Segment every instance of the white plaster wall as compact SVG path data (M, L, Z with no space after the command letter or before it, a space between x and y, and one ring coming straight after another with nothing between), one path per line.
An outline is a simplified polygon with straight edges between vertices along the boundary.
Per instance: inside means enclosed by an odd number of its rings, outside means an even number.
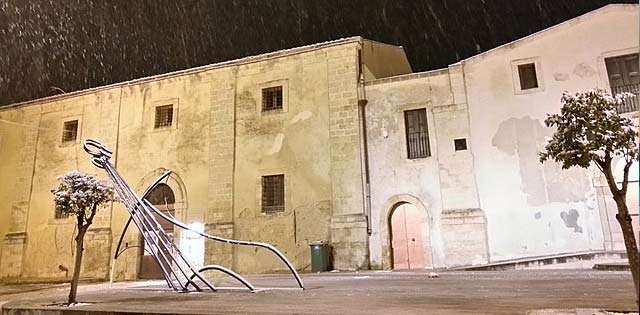
M372 266L387 268L391 267L383 264L383 245L389 240L385 234L387 219L393 205L388 202L396 196L407 195L415 197L426 207L428 226L423 226L423 235L429 235L432 253L425 251L425 255L432 255L434 267L442 267L445 263L445 255L442 242L439 221L442 205L439 170L436 122L434 120L433 106L453 103L448 73L446 69L421 78L422 73L401 77L396 81L366 85L366 97L369 102L366 108L367 132L370 165L372 234L370 238L370 257ZM426 108L429 132L431 156L423 159L407 160L404 119L404 110Z
M481 208L487 213L490 252L492 261L536 255L603 249L603 237L595 190L591 182L590 172L578 169L563 171L551 163L540 164L536 160L535 152L543 148L545 139L553 132L542 125L547 113L559 112L562 91L576 92L596 88L609 88L603 58L638 51L638 7L634 5L612 5L513 43L464 61L463 65L469 109L472 147ZM540 63L536 73L543 83L538 92L515 94L511 61L533 57ZM580 228L567 227L561 216L562 211L570 212L572 208L578 213L577 224Z

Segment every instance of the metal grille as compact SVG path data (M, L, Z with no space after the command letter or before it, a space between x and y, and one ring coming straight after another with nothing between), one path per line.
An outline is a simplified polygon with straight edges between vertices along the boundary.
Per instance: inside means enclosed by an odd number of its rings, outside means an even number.
M284 181L284 175L272 175L268 176L262 176L262 212L268 214L280 212L284 211L285 202Z
M173 105L162 105L164 106L160 106L156 107L154 128L157 128L168 127L172 125L173 117Z
M72 121L68 121L63 124L62 142L71 142L76 140L77 136L78 120L74 120Z
M283 108L283 99L282 86L275 86L277 87L264 88L262 91L262 112L266 111L279 110Z
M521 90L536 88L538 87L537 77L536 72L535 65L533 62L528 64L518 65L518 71L520 83Z
M62 210L56 209L55 208L54 217L56 219L65 219L69 217L69 214L61 211Z
M640 79L640 75L639 54L633 54L623 55L607 58L605 58L605 64L612 94L614 95L625 92L631 93L635 95L635 97L626 98L621 105L616 106L616 110L620 113L624 113L638 111L638 99Z
M430 156L429 139L426 113L426 109L405 111L405 121L406 137L408 158L411 159L422 158Z
M621 93L626 92L634 94L634 97L629 97L625 99L621 105L616 106L617 113L625 113L629 112L638 111L639 84L629 84L631 85L611 86L612 94L615 95Z

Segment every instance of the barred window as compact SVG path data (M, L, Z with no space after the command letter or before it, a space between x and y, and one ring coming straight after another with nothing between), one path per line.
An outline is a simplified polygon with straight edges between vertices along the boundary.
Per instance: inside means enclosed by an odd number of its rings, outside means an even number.
M262 112L277 110L283 110L283 93L282 86L277 86L275 87L271 87L262 89Z
M408 159L424 158L430 156L429 138L427 122L426 109L417 109L417 110L404 111L405 119L406 138L407 148Z
M631 54L606 58L605 59L605 63L612 94L618 94L624 92L635 94L635 97L626 98L621 105L616 106L616 110L620 113L633 112L638 110L638 98L640 95L639 89L640 83L639 56L636 52L636 54Z
M284 175L271 175L262 177L262 213L270 214L284 211L285 202L284 179Z
M518 65L518 72L521 90L533 89L538 87L538 83L535 65L535 63L528 63L526 64Z
M69 217L69 214L62 211L56 208L54 211L54 218L57 219L65 219Z
M161 106L157 106L155 109L155 119L154 128L158 128L167 127L171 126L173 121L173 105L165 105Z
M72 142L76 140L77 138L78 120L74 120L70 121L64 122L63 126L62 137L62 142Z

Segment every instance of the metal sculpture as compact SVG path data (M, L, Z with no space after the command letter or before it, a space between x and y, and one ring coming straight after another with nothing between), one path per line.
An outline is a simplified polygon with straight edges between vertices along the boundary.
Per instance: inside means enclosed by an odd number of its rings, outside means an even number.
M132 222L137 226L146 244L146 248L157 264L169 287L176 291L190 292L190 287L198 291L202 291L201 285L215 292L217 288L201 274L205 270L216 270L227 274L239 281L254 293L256 289L251 283L234 271L225 267L217 265L208 265L198 269L186 258L160 225L154 214L169 222L175 226L191 232L210 240L235 245L261 247L273 252L288 268L295 278L299 287L304 290L303 284L296 270L283 254L273 246L267 243L243 241L223 238L211 235L192 229L185 224L159 210L146 199L151 192L156 187L172 173L169 171L165 172L145 190L140 198L116 170L109 160L113 152L97 141L88 139L84 143L84 150L92 156L92 164L99 168L104 169L107 175L113 183L116 192L129 213L130 217L123 230L115 252L113 268L115 261L121 253L120 248L125 233ZM197 280L202 283L198 285Z

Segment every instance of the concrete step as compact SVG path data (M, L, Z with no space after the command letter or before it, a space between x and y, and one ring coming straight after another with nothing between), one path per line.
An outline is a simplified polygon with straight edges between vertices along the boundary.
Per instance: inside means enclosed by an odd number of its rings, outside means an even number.
M630 267L628 262L614 262L610 263L598 263L593 266L593 269L597 270L612 271L626 271L630 270Z
M536 269L540 269L545 266L558 265L572 263L585 262L584 267L574 267L578 269L588 269L594 265L586 263L592 261L600 263L603 261L607 263L613 261L618 261L622 259L626 259L626 252L622 251L591 251L587 252L582 252L543 256L529 257L511 260L498 261L483 265L467 266L448 268L451 270L486 271L513 270Z

